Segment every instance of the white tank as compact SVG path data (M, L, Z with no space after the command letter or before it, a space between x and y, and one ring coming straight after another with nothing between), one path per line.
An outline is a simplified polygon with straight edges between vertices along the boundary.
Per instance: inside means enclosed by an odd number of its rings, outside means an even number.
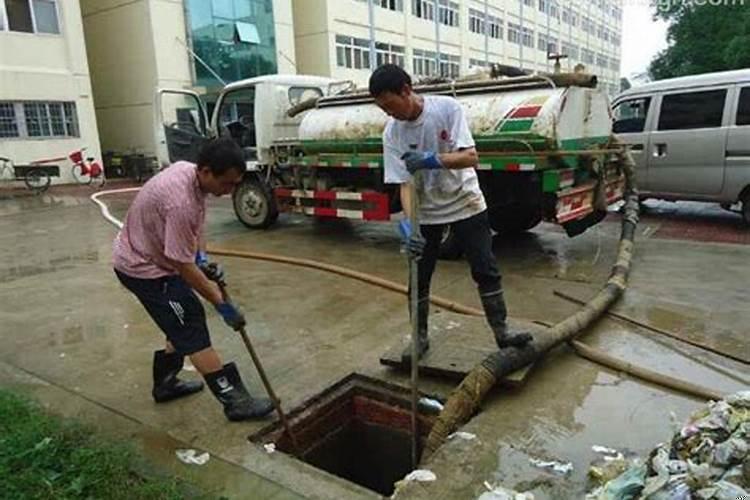
M530 88L529 89L488 91L460 94L456 97L463 106L472 133L475 137L514 134L530 135L545 139L563 149L580 149L573 145L582 140L587 144L606 143L610 137L612 120L607 95L597 89L581 87ZM299 137L304 140L318 140L322 141L380 139L388 116L371 102L330 105L323 101L318 107L306 113L300 126Z

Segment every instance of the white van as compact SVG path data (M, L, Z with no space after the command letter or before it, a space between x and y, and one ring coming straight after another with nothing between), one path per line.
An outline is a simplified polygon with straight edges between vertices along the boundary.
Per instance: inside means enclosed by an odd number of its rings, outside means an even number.
M613 102L614 123L613 132L630 146L638 167L637 174L638 183L643 198L651 197L672 200L716 201L726 208L741 201L743 219L750 224L750 69L689 76L658 81L632 88L617 96Z

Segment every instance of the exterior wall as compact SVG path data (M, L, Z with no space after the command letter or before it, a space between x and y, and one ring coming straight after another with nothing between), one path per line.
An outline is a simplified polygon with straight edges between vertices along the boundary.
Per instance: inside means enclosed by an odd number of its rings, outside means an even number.
M561 60L562 71L572 71L576 64L583 63L589 72L599 75L600 82L613 86L606 89L613 93L615 85L619 91L619 64L622 46L604 41L580 28L582 16L589 16L597 26L603 23L610 32L621 34L621 20L611 15L612 0L607 1L608 10L605 14L597 1L569 0L557 2L560 12L559 19L539 10L539 0L533 0L529 6L518 0L488 0L487 5L488 14L503 20L503 38L488 38L488 51L485 55L485 35L471 32L469 22L469 8L484 13L486 3L482 0L452 0L459 5L459 27L453 27L440 24L440 52L461 57L461 74L467 74L471 59L493 62L517 66L536 71L554 71L554 61L548 61L546 51L538 49L538 34L542 33L556 38L559 52L563 41L605 55L608 60L615 59L619 63L617 69L582 62L581 57ZM352 80L364 86L370 73L369 69L357 69L338 66L336 59L336 34L369 40L369 23L367 2L363 0L294 0L295 35L297 44L298 72ZM403 10L395 11L379 6L379 1L375 0L374 14L375 36L377 42L396 44L405 48L405 69L413 74L412 54L414 49L436 51L435 23L412 15L412 0L403 0ZM514 23L534 31L532 48L508 41L508 23ZM563 7L573 7L579 14L578 26L574 27L562 20ZM613 4L621 8L620 0Z
M154 96L156 87L187 88L201 93L221 90L221 83L212 77L205 78L201 85L196 85L196 66L201 64L194 61L187 47L192 46L192 31L189 27L189 0L81 0L92 82L97 99L97 115L103 150L126 154L132 153L155 154L154 133ZM272 0L273 30L279 72L295 73L295 53L291 0ZM195 4L205 8L209 0L198 0ZM201 73L207 74L204 68L199 68Z
M292 0L295 46L298 74L305 74L327 76L332 76L335 68L335 47L334 36L330 29L328 15L330 5L328 0Z
M60 34L27 33L4 30L0 31L0 101L56 101L75 102L80 133L80 137L52 138L0 138L0 156L6 156L20 164L39 159L63 156L80 147L88 147L87 155L101 159L98 133L82 27L81 14L78 2L73 0L57 1L58 19ZM72 182L69 162L60 162L61 178L53 178L53 182Z
M157 68L150 16L150 0L82 0L83 20L93 87L96 99L96 110L103 150L134 153L146 153L154 150L154 139L152 131L152 105Z
M273 7L275 28L276 50L276 55L278 70L278 74L298 74L297 67L295 40L292 0L273 0Z

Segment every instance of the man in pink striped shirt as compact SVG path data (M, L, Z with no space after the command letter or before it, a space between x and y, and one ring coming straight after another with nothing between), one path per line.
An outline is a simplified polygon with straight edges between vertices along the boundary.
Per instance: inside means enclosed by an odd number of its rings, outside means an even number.
M261 417L273 410L270 399L251 397L245 387L233 362L223 365L219 356L212 346L206 322L205 311L194 290L213 305L229 326L236 330L244 327L245 319L239 309L224 299L216 282L221 279L220 267L208 264L202 235L206 212L205 201L208 194L219 196L229 194L241 180L245 169L242 150L229 137L209 141L200 151L197 165L186 162L177 162L147 182L139 192L128 211L124 226L115 239L113 251L114 271L121 283L135 295L167 338L165 349L154 352L152 397L157 402L165 402L200 391L203 387L202 382L181 380L176 377L183 366L183 358L187 355L206 381L216 398L223 404L225 415L232 421Z

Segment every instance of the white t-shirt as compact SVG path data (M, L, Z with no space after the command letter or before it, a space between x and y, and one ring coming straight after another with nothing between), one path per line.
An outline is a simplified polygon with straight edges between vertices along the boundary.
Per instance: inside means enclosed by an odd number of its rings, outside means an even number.
M423 96L424 102L422 113L415 121L401 121L390 118L385 127L383 136L384 152L384 183L401 184L411 181L412 177L401 158L407 151L445 153L476 146L470 131L461 104L449 96ZM419 212L421 224L447 224L465 219L486 210L486 203L474 168L454 169L443 168L434 170L423 170L420 175L422 180L416 187L420 203Z

